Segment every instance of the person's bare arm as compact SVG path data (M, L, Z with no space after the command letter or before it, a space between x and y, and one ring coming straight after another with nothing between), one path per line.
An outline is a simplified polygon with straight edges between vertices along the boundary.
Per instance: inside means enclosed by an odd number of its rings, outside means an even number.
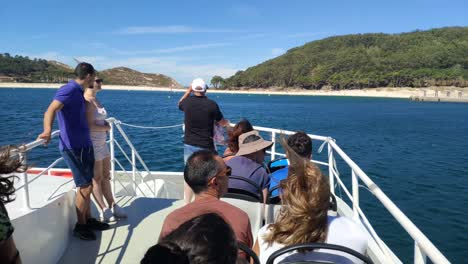
M262 190L263 194L264 201L265 205L267 201L267 198L269 190L270 189L266 188Z
M110 125L106 122L105 121L105 125L96 124L96 122L94 118L95 107L93 104L93 103L87 101L86 104L86 115L89 129L91 130L89 131L94 131L105 132L110 130Z
M260 250L258 242L258 239L257 239L254 244L253 248L252 249L259 258L260 256ZM253 262L254 264L253 259L251 259L251 263L253 264Z
M183 96L179 99L178 104L179 106L180 104L180 103L188 97L190 96L192 89L191 90L191 85L189 85L188 89L186 91Z
M43 139L45 140L44 144L47 145L50 141L53 123L55 118L56 113L62 109L64 105L59 101L57 100L53 100L51 104L49 106L47 110L44 114L43 125L43 132L39 135L37 139Z
M229 125L229 120L222 118L224 119L222 119L216 123L218 124L217 125L224 127L230 126Z

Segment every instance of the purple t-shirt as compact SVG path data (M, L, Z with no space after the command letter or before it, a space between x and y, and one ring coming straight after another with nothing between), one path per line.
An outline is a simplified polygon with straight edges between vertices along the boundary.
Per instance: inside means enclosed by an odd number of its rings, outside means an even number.
M60 131L60 138L59 146L61 150L68 149L78 149L92 146L86 115L85 102L82 87L72 79L71 81L57 90L54 100L60 101L64 105L62 109L57 112L57 118Z
M261 189L269 188L270 182L270 178L264 167L250 159L242 156L235 156L226 162L226 165L231 167L232 170L231 174L234 176L239 176L247 178L251 180L257 184ZM248 183L243 181L234 179L229 179L229 188L234 188L246 190L255 194L258 194L258 189L257 191L255 187Z

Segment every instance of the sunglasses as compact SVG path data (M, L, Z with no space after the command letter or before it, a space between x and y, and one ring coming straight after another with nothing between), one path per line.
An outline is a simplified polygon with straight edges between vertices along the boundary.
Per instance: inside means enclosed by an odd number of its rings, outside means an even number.
M102 83L103 81L103 79L96 79L95 82L98 83Z

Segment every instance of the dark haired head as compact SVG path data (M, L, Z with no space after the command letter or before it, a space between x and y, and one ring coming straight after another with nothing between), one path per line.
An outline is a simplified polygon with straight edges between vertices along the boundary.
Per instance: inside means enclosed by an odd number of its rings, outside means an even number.
M237 123L232 129L228 130L228 139L229 137L228 145L229 149L234 153L236 153L239 149L239 144L238 139L241 134L248 132L253 130L253 128L249 121L245 119L243 119Z
M88 75L94 75L96 72L94 68L91 64L84 62L80 62L76 67L74 72L77 78L81 80L87 79Z
M170 242L163 243L159 243L149 248L144 257L141 261L141 264L161 263L188 264L190 263L188 258L185 252L181 250L179 246L175 244Z
M216 159L216 155L212 151L206 150L201 150L196 152L195 152L189 157L185 166L184 173L184 178L186 183L190 186L194 193L198 194L204 191L208 188L208 182L212 177L216 176L221 169L219 163Z
M287 144L300 156L304 158L310 158L312 154L312 141L310 137L305 133L303 131L299 131L287 138Z
M16 158L11 158L11 153L18 148L11 146L4 146L0 148L0 201L6 203L10 202L14 200L13 195L15 191L14 186L14 176L8 176L4 177L4 175L8 175L17 172L23 172L27 167L23 165L21 160Z
M223 263L230 264L236 263L237 255L237 242L232 228L218 215L214 213L209 213L194 218L186 222L165 237L160 240L158 244L149 249L141 261L142 264L157 263L166 264L164 263L185 264L210 264Z

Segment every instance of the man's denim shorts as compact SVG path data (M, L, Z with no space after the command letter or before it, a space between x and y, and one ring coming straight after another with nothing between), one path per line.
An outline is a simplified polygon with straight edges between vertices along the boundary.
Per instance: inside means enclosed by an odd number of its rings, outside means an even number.
M185 144L184 145L184 163L186 163L189 157L195 152L201 150L205 149L203 148L191 145Z
M92 146L76 149L69 149L61 150L61 153L64 159L68 166L71 170L76 187L83 187L87 186L92 183L92 181L94 174L94 161L95 163L93 147Z

